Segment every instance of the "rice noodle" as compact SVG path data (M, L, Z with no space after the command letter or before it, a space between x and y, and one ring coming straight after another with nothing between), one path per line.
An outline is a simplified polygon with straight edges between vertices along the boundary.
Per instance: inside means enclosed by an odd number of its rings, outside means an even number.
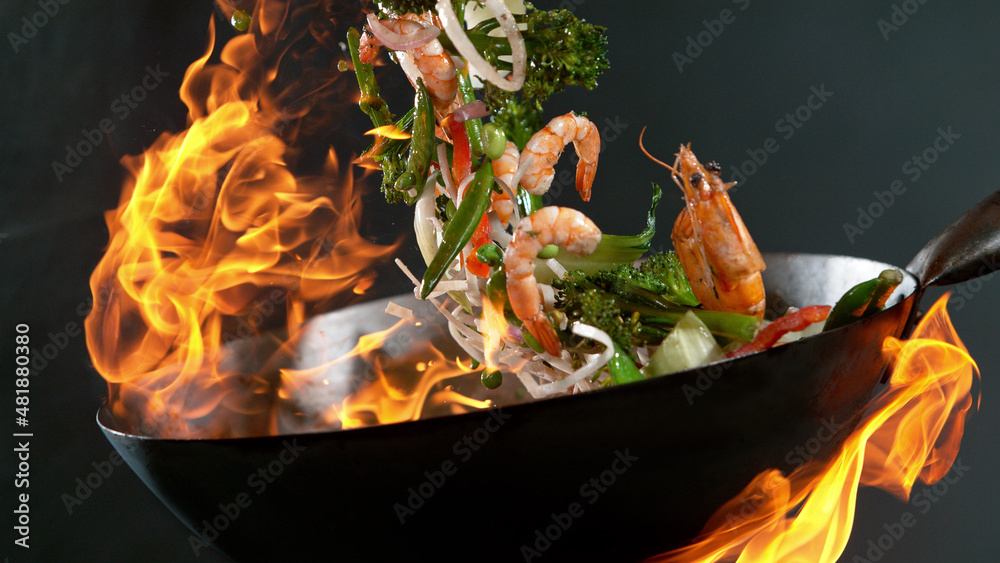
M418 79L423 79L423 76L409 52L399 51L393 53L401 68L404 72L411 84L415 87Z
M499 178L495 178L496 183L504 190L510 201L514 203L512 211L514 219L511 224L516 226L521 221L519 206L518 208L516 194L509 185Z
M513 72L505 78L480 55L466 33L463 24L458 18L454 11L450 0L439 0L436 5L436 10L441 20L444 30L451 42L475 72L502 90L513 92L520 90L524 85L527 61L526 47L513 15L503 0L479 0L493 14L510 43Z
M419 287L421 282L414 276L407 266L403 263L401 259L397 258L395 260L396 264L402 271L411 281L415 285Z
M445 143L439 143L437 148L438 162L442 172L441 176L444 182L446 195L454 201L457 196L453 179L450 172L447 169L447 165L448 161L447 156L447 148Z
M545 284L538 284L538 288L539 288L544 305L549 308L553 307L555 302L555 292L551 285Z
M485 364L485 358L482 350L471 345L471 344L459 331L456 323L449 322L448 325L450 334L455 342L473 359L481 364Z
M412 310L390 301L387 305L385 311L388 314L404 320L410 320L414 318L414 315Z
M450 291L458 291L464 293L467 287L467 282L463 279L458 280L443 280L439 281L432 292L430 293L429 297L438 297Z
M443 229L441 222L436 216L435 193L436 178L440 172L434 171L430 176L425 184L423 192L414 207L414 230L419 249L426 264L429 264L439 247L438 235Z
M567 391L579 382L595 375L609 362L614 353L613 342L605 332L592 326L576 322L571 329L574 334L605 344L605 350L596 358L592 356L582 367L561 380L550 383L540 385L535 389L546 396Z
M512 239L512 235L506 231L500 223L499 219L494 214L490 214L491 230L490 234L492 239L506 249Z
M554 258L552 258L545 261L546 266L550 269L557 278L562 279L568 271Z
M456 207L460 206L465 194L467 188L474 178L475 176L475 172L470 172L461 180L456 191L457 197L454 199Z
M480 278L471 272L469 268L465 268L466 282L465 292L470 302L473 306L481 307L482 305L481 292L479 284ZM471 259L473 253L471 244L467 246L470 251L469 256L466 260Z

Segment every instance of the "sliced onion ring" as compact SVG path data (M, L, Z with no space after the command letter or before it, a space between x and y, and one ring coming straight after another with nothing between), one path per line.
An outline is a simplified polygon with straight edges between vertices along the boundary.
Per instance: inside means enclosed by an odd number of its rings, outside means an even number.
M459 107L455 110L453 114L455 121L460 123L472 119L481 118L490 114L490 110L485 102L481 100L477 100Z
M502 90L513 92L522 89L525 79L527 56L525 43L513 15L503 0L479 0L483 5L492 13L505 33L510 44L513 72L505 78L477 52L454 11L450 0L438 0L436 8L444 29L452 43L474 71Z
M415 49L423 46L437 38L441 30L433 26L426 26L417 22L412 22L423 27L418 31L406 34L400 34L391 30L382 23L375 14L369 13L367 17L369 28L382 45L388 49L396 51L405 51Z

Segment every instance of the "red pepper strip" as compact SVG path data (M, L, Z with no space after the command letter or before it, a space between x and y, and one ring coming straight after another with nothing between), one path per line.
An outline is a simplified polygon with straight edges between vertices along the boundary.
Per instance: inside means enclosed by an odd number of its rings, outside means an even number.
M456 121L453 117L448 117L448 124L449 130L453 143L453 173L456 185L460 184L462 180L471 172L471 149L464 123Z
M825 305L816 305L807 307L786 315L769 324L760 331L752 342L745 344L733 352L728 353L727 357L736 357L768 349L774 346L781 337L788 333L803 330L812 323L824 321L831 310L831 306Z
M491 243L491 236L490 222L488 216L488 212L482 216L478 226L471 239L473 250L466 260L466 267L470 273L479 277L485 278L489 277L490 270L489 266L479 261L476 252L482 245Z
M457 186L471 171L471 148L465 124L457 121L453 117L449 117L448 122L449 131L453 142L453 175ZM489 266L480 262L476 256L475 251L484 244L491 242L490 233L490 224L487 214L484 214L478 226L471 239L473 251L465 260L468 271L474 275L485 278L489 276Z

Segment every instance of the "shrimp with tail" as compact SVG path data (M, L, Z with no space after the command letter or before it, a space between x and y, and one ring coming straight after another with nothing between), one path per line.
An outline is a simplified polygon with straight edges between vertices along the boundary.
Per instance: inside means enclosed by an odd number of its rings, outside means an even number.
M687 145L681 145L672 167L655 158L643 147L640 134L640 147L649 158L671 171L674 182L682 189L686 205L675 221L671 236L675 249L695 295L706 309L753 315L763 319L765 304L765 293L761 275L766 266L762 257L727 192L735 183L724 183L721 178L721 169L717 163L701 164Z
M572 142L579 158L576 176L576 189L584 201L590 201L591 189L596 172L601 145L599 132L595 124L586 118L571 112L553 119L543 128L534 134L529 140L520 156L520 166L525 166L530 158L530 162L519 184L531 195L543 195L550 187L555 174L554 167L566 146Z
M511 242L504 253L504 263L507 274L507 289L509 301L514 314L523 322L524 326L549 354L556 356L560 355L561 347L558 335L543 311L542 302L534 272L534 261L539 252L546 246L553 244L576 256L585 256L594 252L602 237L601 232L593 222L581 212L571 208L548 206L521 220Z

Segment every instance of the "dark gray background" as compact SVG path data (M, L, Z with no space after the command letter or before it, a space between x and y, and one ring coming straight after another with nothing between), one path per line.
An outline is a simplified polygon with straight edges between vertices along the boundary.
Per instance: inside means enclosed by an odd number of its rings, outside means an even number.
M772 137L779 147L734 193L734 200L761 250L848 254L904 265L939 229L993 191L1000 136L995 87L1000 83L1000 7L979 2L755 2L643 3L641 10L619 2L563 0L585 18L609 26L611 67L597 92L570 92L556 99L551 111L584 110L598 124L617 123L617 139L607 139L588 212L606 232L637 230L647 207L650 181L659 181L669 192L658 213L662 225L654 245L669 246L668 228L682 204L664 172L637 151L638 130L648 125L647 147L667 159L681 142L690 142L699 156L723 163L724 176ZM36 343L83 320L77 309L89 296L87 280L108 240L101 213L116 205L123 175L117 159L150 144L160 132L184 127L184 109L175 95L185 67L202 52L211 7L208 2L69 2L15 54L7 36L39 9L37 2L20 0L0 6L0 96L0 190L0 244L3 365L12 367L13 326L29 322ZM90 366L82 336L76 336L32 383L32 560L129 561L192 561L186 531L128 469L118 467L71 516L60 499L112 452L92 419L107 389ZM853 536L842 561L865 555L867 544L909 510L918 521L881 561L996 561L1000 556L995 502L1000 497L997 395L1000 358L994 335L1000 288L996 279L960 287L967 296L950 307L955 325L983 372L982 410L970 416L959 459L970 469L925 514L883 493L864 489L859 496ZM14 561L27 560L11 543L10 422L11 376L0 378L4 415L1 553ZM50 164L107 116L117 128L60 183ZM170 76L130 115L121 120L110 111L114 100L141 81L147 65L158 65ZM850 240L844 230L897 179L907 188L864 233ZM727 8L735 18L680 72L671 54L685 50ZM917 179L904 164L933 145L941 127L961 136ZM778 121L807 102L813 86L833 93L789 139ZM886 37L878 24L905 8L913 13ZM576 206L576 195L566 190L558 202ZM199 561L221 560L221 555L203 553Z

